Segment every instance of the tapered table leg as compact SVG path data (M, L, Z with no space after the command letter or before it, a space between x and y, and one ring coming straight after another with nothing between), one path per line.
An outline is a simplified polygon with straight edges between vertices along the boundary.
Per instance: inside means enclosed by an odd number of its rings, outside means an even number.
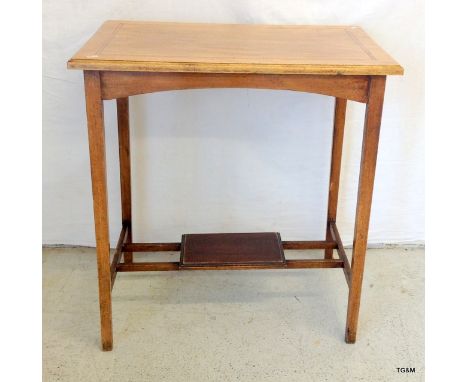
M331 166L330 173L329 188L328 207L326 233L326 240L328 241L333 240L329 222L336 222L337 208L340 177L341 163L344 132L347 99L337 98L335 100L334 124L332 144ZM325 249L325 258L330 260L333 256L333 249Z
M132 219L131 196L131 173L130 150L129 116L129 102L128 97L116 99L117 106L118 126L119 148L120 171L121 201L122 223L128 225L127 243L132 243ZM133 252L124 252L124 263L133 263Z
M370 80L363 138L356 213L351 271L351 281L349 291L346 330L346 334L345 339L347 343L354 343L356 338L359 310L368 233L370 215L378 146L380 128L386 77L384 76L372 76Z
M84 76L87 114L89 147L91 170L95 228L100 308L101 328L101 338L103 350L112 350L113 343L112 326L111 285L110 258L108 215L106 169L105 137L103 113L103 102L101 97L100 76L99 72L95 71L84 71Z

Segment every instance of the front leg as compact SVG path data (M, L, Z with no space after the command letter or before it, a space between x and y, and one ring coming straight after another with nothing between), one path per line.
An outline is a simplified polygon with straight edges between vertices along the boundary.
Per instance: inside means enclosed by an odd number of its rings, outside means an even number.
M347 343L354 343L356 339L363 275L366 251L374 181L376 165L378 146L386 77L384 76L372 76L369 85L369 91L363 136L360 173L359 178L357 205L356 211L350 286L349 291L346 330L346 335L345 339Z
M113 345L112 324L111 285L110 256L108 212L106 168L105 137L103 111L103 102L101 96L100 73L97 71L84 71L84 75L89 147L91 170L96 244L100 308L102 349L106 351L112 350Z

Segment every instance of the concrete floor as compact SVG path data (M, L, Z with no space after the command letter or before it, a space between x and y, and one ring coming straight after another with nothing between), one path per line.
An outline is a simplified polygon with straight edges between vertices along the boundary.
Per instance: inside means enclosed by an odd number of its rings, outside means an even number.
M347 298L347 288L342 269L310 270L200 271L118 274L113 294L114 351L105 353L100 350L96 270L94 250L79 248L71 249L56 248L43 250L43 381L133 381L207 382L212 381L330 381L335 382L370 381L424 381L424 251L420 249L391 249L369 250L363 287L358 342L353 345L345 344L344 338ZM399 368L414 367L417 372L401 374ZM135 259L158 258L156 254L138 255ZM165 258L175 259L176 255L166 254Z

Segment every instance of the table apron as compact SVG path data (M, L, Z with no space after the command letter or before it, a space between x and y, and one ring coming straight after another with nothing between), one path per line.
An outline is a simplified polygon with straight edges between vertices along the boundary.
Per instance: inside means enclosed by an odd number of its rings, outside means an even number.
M370 76L362 75L312 75L290 74L281 75L267 74L206 73L177 73L106 71L100 71L102 99L106 100L162 91L192 89L221 88L247 88L281 90L287 90L314 93L352 100L363 103L368 102L368 92Z

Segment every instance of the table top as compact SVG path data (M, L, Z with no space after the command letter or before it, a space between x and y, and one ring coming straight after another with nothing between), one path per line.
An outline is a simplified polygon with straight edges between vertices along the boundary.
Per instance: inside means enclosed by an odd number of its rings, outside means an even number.
M221 73L298 74L387 75L403 74L403 68L368 36L359 26L287 25L211 24L128 21L106 21L84 46L68 61L68 69L116 71L176 72Z

